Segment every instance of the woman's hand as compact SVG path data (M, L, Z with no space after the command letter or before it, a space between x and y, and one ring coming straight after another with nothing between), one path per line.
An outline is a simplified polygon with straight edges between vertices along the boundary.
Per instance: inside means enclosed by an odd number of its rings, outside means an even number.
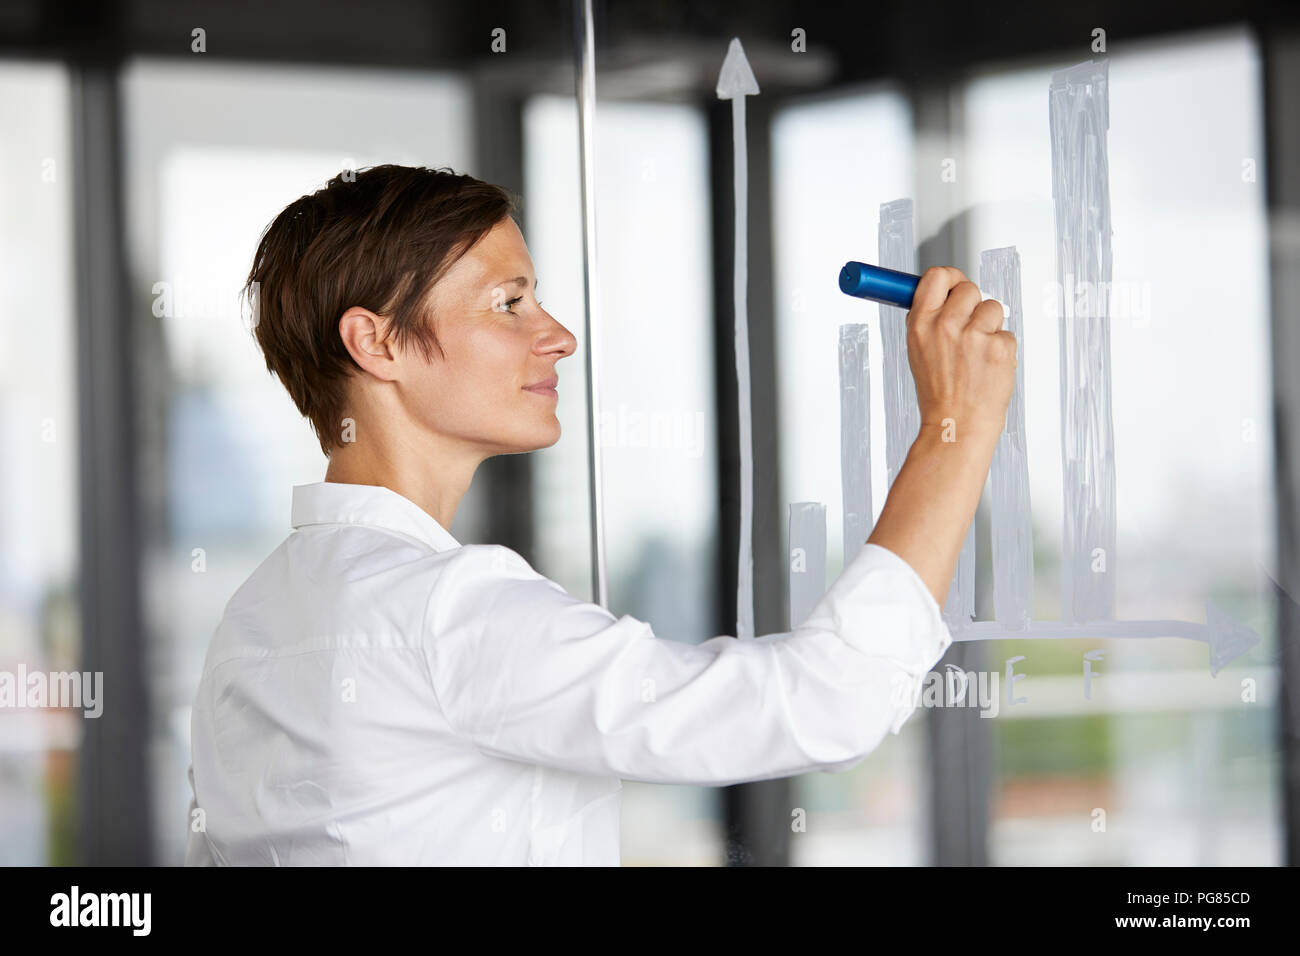
M1017 344L1013 333L1002 330L1003 308L996 300L981 301L980 289L955 267L932 267L923 273L907 317L907 343L909 363L916 386L922 429L937 429L945 441L986 440L991 435L994 443L1002 430L1015 379Z
M907 317L907 346L921 417L921 428L892 486L869 542L892 550L915 569L940 607L945 603L962 545L983 488L1014 386L1017 346L1013 334L1001 330L1003 314L1000 302L982 302L978 288L958 268L933 267L923 274Z

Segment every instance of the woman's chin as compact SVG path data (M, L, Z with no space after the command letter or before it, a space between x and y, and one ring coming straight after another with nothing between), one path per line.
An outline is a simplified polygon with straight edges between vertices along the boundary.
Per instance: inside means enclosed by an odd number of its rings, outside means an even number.
M557 418L553 423L552 427L546 430L544 435L539 435L539 442L533 450L537 450L553 446L560 440L562 430Z
M527 435L519 437L516 441L511 443L508 453L524 453L543 449L555 445L561 437L561 427L558 420L553 420L549 427L544 426L530 430Z

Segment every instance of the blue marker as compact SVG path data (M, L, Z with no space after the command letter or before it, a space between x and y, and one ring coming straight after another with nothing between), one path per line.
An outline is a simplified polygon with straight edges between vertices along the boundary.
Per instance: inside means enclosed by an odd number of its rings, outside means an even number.
M839 284L841 291L848 295L883 303L905 309L911 309L915 292L920 280L918 276L850 260L842 269L839 275Z

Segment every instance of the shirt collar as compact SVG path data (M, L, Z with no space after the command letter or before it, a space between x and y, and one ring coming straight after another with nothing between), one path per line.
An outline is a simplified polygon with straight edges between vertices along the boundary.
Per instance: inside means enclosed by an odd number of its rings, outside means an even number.
M291 514L291 523L294 529L317 524L356 524L392 530L420 540L437 551L459 548L461 544L430 515L409 499L386 487L323 481L293 486Z

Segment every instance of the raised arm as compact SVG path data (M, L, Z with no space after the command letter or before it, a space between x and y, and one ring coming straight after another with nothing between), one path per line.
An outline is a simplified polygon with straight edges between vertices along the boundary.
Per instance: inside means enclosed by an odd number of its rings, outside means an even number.
M952 642L935 602L913 570L889 550L867 544L796 630L744 640L719 635L696 645L657 637L649 624L578 599L536 572L515 552L499 546L467 545L442 572L430 600L427 655L434 692L450 725L485 754L573 771L641 781L719 786L819 770L847 770L899 728L913 710L919 683Z

